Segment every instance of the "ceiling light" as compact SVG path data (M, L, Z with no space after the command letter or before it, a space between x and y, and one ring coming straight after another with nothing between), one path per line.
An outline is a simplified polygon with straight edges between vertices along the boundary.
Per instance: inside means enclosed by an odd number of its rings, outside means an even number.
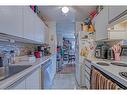
M67 7L62 7L62 12L66 14L67 13L69 12L69 8Z

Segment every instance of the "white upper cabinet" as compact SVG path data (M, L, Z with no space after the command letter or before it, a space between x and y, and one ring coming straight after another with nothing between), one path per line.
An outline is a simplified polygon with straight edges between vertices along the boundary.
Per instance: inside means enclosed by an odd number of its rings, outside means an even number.
M0 33L8 34L11 35L19 37L23 37L23 21L22 18L23 20L23 15L22 8L24 7L18 6L14 7L16 6L1 6L0 9Z
M35 40L42 43L44 42L45 33L44 24L40 18L36 15L35 18L35 25L36 29L35 34Z
M24 7L24 38L36 41L40 43L43 43L45 38L45 25L42 21L37 15L37 14L34 13L30 8L31 7Z
M23 12L23 19L24 33L24 38L32 40L36 40L34 38L35 27L35 23L34 25L35 21L34 18L35 20L35 16L34 12L29 8L31 7L26 6L28 7L24 7Z
M104 7L104 8L95 18L95 28L96 34L95 32L96 36L96 40L98 40L107 39L108 37L107 27L108 23L108 7Z
M42 20L38 17L36 13L35 14L29 6L1 6L0 9L0 33L2 33L18 37L25 38L25 39L35 41L40 43L45 42L45 25Z
M127 6L109 6L109 22L112 22L115 17L116 17L126 10L127 10Z

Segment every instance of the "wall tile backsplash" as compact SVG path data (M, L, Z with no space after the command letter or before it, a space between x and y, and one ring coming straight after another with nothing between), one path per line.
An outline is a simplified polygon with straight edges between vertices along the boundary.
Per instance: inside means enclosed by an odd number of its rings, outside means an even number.
M34 49L36 46L37 45L23 43L15 43L13 44L8 42L4 42L0 41L0 52L7 51L7 52L13 50L14 50L16 56L22 56L27 55L29 51L34 51Z

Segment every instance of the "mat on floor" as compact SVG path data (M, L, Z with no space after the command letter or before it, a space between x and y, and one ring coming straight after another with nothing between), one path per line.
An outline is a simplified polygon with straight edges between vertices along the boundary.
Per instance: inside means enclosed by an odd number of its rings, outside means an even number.
M57 72L60 74L70 74L75 72L75 64L66 64L61 71Z

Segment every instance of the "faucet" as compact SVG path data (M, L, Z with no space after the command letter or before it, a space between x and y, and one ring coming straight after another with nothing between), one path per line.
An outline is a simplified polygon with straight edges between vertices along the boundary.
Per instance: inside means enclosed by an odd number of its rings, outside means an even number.
M3 66L5 67L9 67L9 66L11 63L11 57L10 52L6 51L3 53Z

